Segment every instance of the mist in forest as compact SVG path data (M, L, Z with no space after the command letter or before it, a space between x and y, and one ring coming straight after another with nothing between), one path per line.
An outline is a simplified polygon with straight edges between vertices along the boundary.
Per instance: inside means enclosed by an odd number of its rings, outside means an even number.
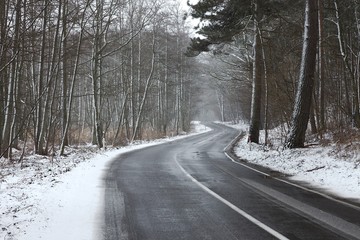
M211 87L211 80L209 76L205 74L201 74L198 79L198 83L200 87L200 93L199 100L196 104L196 107L197 111L195 117L194 115L194 119L199 120L204 122L215 121L220 121L221 119L216 90L212 85Z

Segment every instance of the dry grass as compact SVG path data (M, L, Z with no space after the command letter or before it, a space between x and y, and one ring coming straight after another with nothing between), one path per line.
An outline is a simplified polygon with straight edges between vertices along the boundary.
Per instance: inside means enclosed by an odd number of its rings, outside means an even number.
M333 139L334 143L339 144L345 145L352 144L359 144L360 142L360 130L351 128L347 128L349 129L345 129L338 131L334 131L333 135Z

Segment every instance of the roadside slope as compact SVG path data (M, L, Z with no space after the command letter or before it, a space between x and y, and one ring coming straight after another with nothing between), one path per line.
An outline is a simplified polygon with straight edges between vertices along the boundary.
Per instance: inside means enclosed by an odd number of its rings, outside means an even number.
M130 151L175 140L211 130L198 122L194 122L193 133L187 135L145 142L117 149L112 149L105 151L89 146L79 149L68 149L70 155L64 158L58 157L52 161L44 156L29 156L21 168L20 164L7 165L0 169L3 176L0 188L0 239L9 240L49 239L54 240L72 239L81 240L97 240L100 233L96 227L102 219L99 213L102 209L103 191L102 180L104 172L115 156Z
M277 129L273 129L269 135L271 135L271 146L259 145L247 142L246 136L241 138L234 148L234 152L238 158L250 163L265 167L289 175L289 180L298 181L312 188L319 189L324 192L326 192L339 198L344 198L355 202L360 203L360 158L359 151L349 151L346 146L339 146L334 143L324 146L315 141L307 147L302 149L283 149L281 139L281 132ZM241 123L236 125L230 124L225 125L239 129L246 133L248 126ZM360 143L354 141L352 145L359 147ZM260 139L264 139L264 134L262 130Z

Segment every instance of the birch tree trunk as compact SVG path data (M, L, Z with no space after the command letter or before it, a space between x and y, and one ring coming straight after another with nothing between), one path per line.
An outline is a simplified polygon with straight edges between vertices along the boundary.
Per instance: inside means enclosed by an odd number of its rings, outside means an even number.
M7 94L5 109L4 116L4 122L2 134L2 138L3 144L5 148L4 151L5 151L2 155L11 159L15 123L17 114L16 113L16 108L15 104L16 100L16 93L18 77L19 67L19 60L13 60L11 63L10 77L9 78ZM14 57L19 55L20 49L20 41L19 37L20 33L21 13L21 0L17 0L15 8L15 24L13 45L12 48Z
M93 143L97 145L99 148L103 148L103 128L101 118L101 102L100 104L101 98L101 90L100 86L102 77L101 72L102 53L104 33L103 24L103 0L97 0L96 3L95 29L95 33L93 39L93 43L92 68L92 91L93 115L94 122L93 131L93 137L94 135Z
M268 135L269 115L269 91L268 74L267 67L266 58L263 40L263 39L260 33L261 46L262 54L263 65L264 81L264 86L265 94L264 92L265 97L264 102L264 130L265 134L264 139L264 144L267 145L268 145Z
M143 111L144 106L149 92L149 88L151 84L151 82L153 75L154 72L156 55L155 50L155 29L153 34L152 49L152 53L151 68L145 84L144 94L143 95L140 103L139 110L137 114L136 122L135 123L134 130L131 141L132 142L134 141L138 131L139 131L140 121L142 117Z
M166 44L165 49L165 63L164 86L163 107L163 117L162 128L164 135L167 135L168 119L168 89L169 71L168 67L169 61L169 41L167 37L165 43ZM167 25L166 27L166 34L167 32Z
M45 105L46 103L43 97L45 91L44 82L44 77L45 59L47 38L46 33L48 18L48 0L43 0L44 6L42 22L42 30L41 45L40 62L38 71L37 88L37 94L38 98L36 116L35 123L36 121L35 134L35 152L40 155L44 154L44 132L42 119L43 119L45 112Z
M252 92L250 124L249 128L249 132L248 141L255 143L259 143L259 133L261 125L261 114L262 92L262 70L263 72L262 66L263 62L262 61L262 52L260 31L259 24L260 15L258 12L257 0L255 0L254 13L255 11L254 22L254 33L255 35L253 47L254 54L253 67L253 75Z
M60 155L64 155L65 146L68 145L68 133L71 119L71 115L70 113L72 108L73 102L74 96L73 98L75 87L75 83L78 76L77 76L80 58L80 53L83 40L83 37L85 26L86 21L85 20L86 12L89 6L91 0L88 0L82 14L81 20L80 27L81 28L77 46L75 62L74 68L72 76L70 90L69 97L67 103L66 100L63 104L67 105L66 109L69 111L62 116L67 118L63 119L64 123L63 134L61 141L60 148Z

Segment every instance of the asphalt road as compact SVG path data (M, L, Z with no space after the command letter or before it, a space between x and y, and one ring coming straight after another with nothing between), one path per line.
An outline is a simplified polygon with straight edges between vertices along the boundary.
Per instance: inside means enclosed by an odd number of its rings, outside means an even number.
M135 239L140 240L175 240L180 239L195 240L212 239L216 240L251 239L360 239L360 208L336 201L253 170L232 161L224 154L224 149L239 133L233 129L212 124L213 131L173 142L151 147L121 155L110 165L105 181L105 218L103 230L104 239L109 240Z

